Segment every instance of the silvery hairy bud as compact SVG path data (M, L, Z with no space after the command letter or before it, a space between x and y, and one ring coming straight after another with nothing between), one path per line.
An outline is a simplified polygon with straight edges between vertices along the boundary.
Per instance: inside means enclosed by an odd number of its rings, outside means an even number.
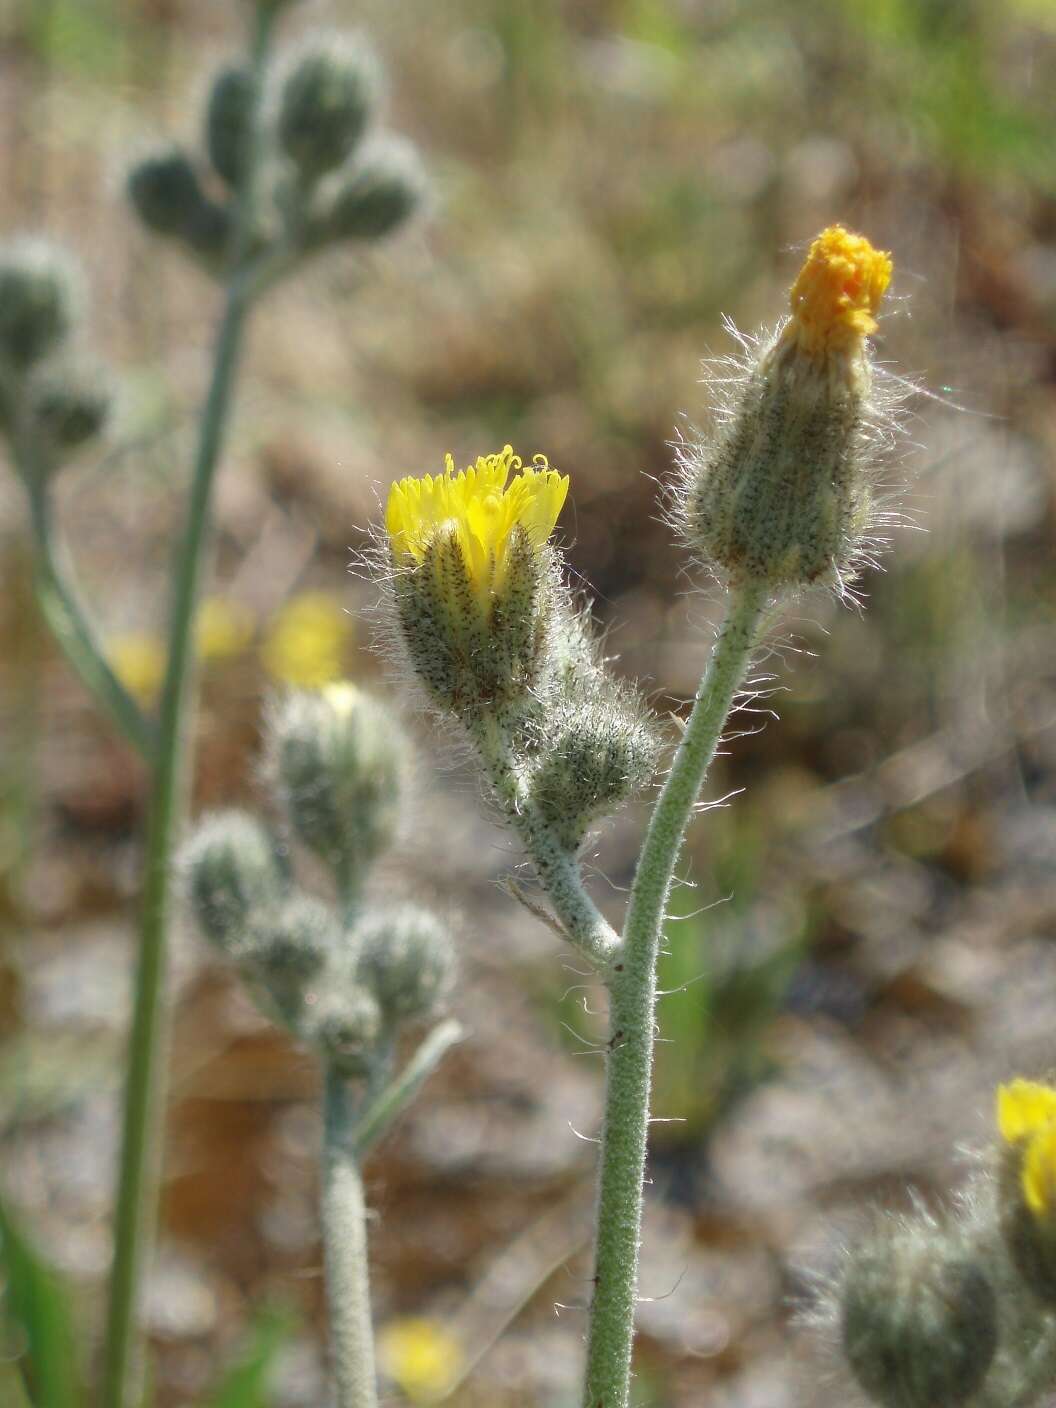
M387 136L372 141L347 172L338 177L328 195L318 230L313 237L341 241L377 241L394 234L418 212L424 201L427 189L426 175L416 148L404 139Z
M453 972L454 954L450 931L431 911L407 903L389 910L371 910L353 932L353 945L358 956L357 977L375 996L389 1021L424 1017L435 1009L447 990Z
M205 125L205 143L209 158L215 170L231 188L237 189L240 184L250 148L255 101L255 89L251 72L242 66L230 65L220 70L213 81L207 102Z
M238 810L213 814L201 821L183 853L183 866L189 898L199 927L206 938L231 954L240 951L251 909L277 904L288 890L288 871L280 859L274 839L256 819Z
M68 261L61 252L42 241L25 240L16 242L0 250L0 361L22 372L54 351L68 338L74 320L77 300L73 273Z
M224 257L230 242L231 218L228 211L209 198L203 190L194 167L186 154L175 147L139 161L128 176L128 191L131 202L143 224L154 233L177 240L209 263L215 263Z
M284 78L279 98L278 139L281 150L291 159L305 180L313 181L347 162L366 130L376 102L378 84L374 60L361 45L337 36L318 39L295 59Z

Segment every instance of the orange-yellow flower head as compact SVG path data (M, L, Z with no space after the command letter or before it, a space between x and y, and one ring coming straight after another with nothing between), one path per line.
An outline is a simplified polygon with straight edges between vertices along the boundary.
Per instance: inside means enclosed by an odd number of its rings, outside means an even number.
M889 254L875 249L866 237L853 234L838 224L825 229L816 237L790 292L791 320L784 335L795 339L801 348L813 356L822 357L833 351L859 348L864 338L877 330L876 314L891 277L893 264Z
M457 472L449 454L443 474L401 479L390 488L385 524L394 571L392 589L400 632L410 663L435 700L469 722L529 696L543 665L557 587L556 560L548 542L568 492L568 478L551 469L541 454L526 466L508 444L498 453L478 458L475 464Z
M479 457L474 465L456 473L451 455L447 456L444 474L407 477L391 485L386 514L386 528L396 562L422 562L439 533L455 535L471 584L482 598L503 589L516 529L522 529L532 547L540 549L550 536L567 495L569 479L550 469L544 456L538 456L527 468L507 444L500 453Z

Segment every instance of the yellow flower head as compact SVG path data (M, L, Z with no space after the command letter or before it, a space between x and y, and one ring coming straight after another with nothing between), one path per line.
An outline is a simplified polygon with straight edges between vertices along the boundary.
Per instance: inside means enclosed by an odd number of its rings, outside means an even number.
M1040 1083L1018 1078L998 1088L996 1103L997 1124L1002 1137L1009 1144L1022 1144L1037 1134L1056 1124L1056 1089Z
M888 253L876 250L864 236L853 234L836 224L823 230L815 239L790 292L791 320L785 331L785 338L794 338L805 352L822 359L831 351L854 351L877 326L875 315L892 274L892 260Z
M210 596L202 601L198 611L195 626L195 639L200 658L205 661L220 661L232 658L242 653L251 642L256 625L253 613L241 604L223 596Z
M119 680L141 705L148 706L154 702L161 689L166 667L166 655L163 642L157 634L136 631L115 636L108 642L107 655L112 669Z
M1051 1218L1056 1212L1056 1089L1043 1084L1018 1078L999 1088L997 1094L997 1123L1003 1139L1021 1154L1019 1176L1023 1196L1028 1208L1036 1218Z
M545 457L537 454L531 466L525 466L508 444L500 453L477 458L476 464L456 473L452 457L447 454L444 474L405 478L391 485L386 514L386 529L397 564L421 563L439 531L453 531L456 535L470 581L482 598L502 589L516 528L523 530L534 549L542 547L552 532L568 491L569 479L550 469Z
M413 1403L431 1403L439 1400L448 1393L462 1367L463 1355L458 1342L439 1322L424 1318L408 1318L391 1322L382 1330L379 1339L379 1357L383 1370Z
M272 678L281 683L304 688L320 688L342 678L345 673L345 659L352 632L352 619L336 599L326 593L306 592L292 599L274 616L261 649L263 664Z

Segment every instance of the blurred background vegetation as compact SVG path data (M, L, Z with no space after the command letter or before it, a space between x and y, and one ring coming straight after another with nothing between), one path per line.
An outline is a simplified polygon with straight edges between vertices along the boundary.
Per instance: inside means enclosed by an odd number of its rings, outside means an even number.
M723 315L747 330L777 320L804 241L838 219L893 252L897 274L878 356L917 382L905 456L907 520L881 575L869 575L865 618L815 597L786 618L775 642L776 722L736 742L709 782L710 799L740 794L696 824L665 966L645 1268L638 1404L777 1408L847 1402L789 1316L868 1202L941 1194L958 1176L952 1146L982 1136L995 1078L1051 1069L1056 959L1056 393L1056 7L1048 0L821 0L797 7L771 0L307 1L289 28L364 27L389 68L391 115L423 147L436 184L433 218L374 258L369 282L351 253L322 263L259 317L218 498L218 566L199 628L204 690L195 808L252 798L260 702L277 683L380 676L369 642L370 587L347 572L388 481L511 444L572 474L569 554L627 672L646 681L660 711L681 710L705 661L717 601L690 578L657 506L674 436L706 417L700 359L734 350ZM479 814L474 782L422 732L421 807L386 883L438 898L456 918L464 962L456 1009L472 1033L370 1167L378 1298L394 1401L450 1403L557 1407L575 1402L593 1149L601 1072L594 995L492 883L518 857ZM211 71L238 45L241 0L4 0L0 5L0 204L6 232L44 232L73 246L88 270L94 338L118 370L120 413L106 450L63 475L59 500L81 579L126 678L145 699L157 689L165 572L216 308L210 284L136 229L123 207L123 170L152 138L184 135ZM85 1332L99 1323L144 783L135 759L98 718L44 633L33 607L20 495L0 476L0 1155L17 1224L70 1286ZM239 1352L274 1359L270 1401L291 1408L321 1401L312 1065L258 1018L190 937L177 945L174 1068L161 1252L147 1296L157 1404L202 1403ZM618 917L641 822L635 813L600 838L596 895Z

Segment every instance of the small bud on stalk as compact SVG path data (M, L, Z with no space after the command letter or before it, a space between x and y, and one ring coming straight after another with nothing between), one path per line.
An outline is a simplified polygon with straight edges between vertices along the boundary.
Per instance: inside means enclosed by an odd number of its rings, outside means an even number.
M280 902L288 887L288 874L280 862L273 838L256 819L242 812L230 811L211 815L202 821L184 851L183 860L189 896L200 929L208 940L232 954L240 951L251 909Z
M307 895L296 893L276 904L254 908L237 954L247 976L258 981L265 997L265 1008L273 1007L283 1022L296 1029L311 995L328 986L320 980L342 948L342 936L336 917L325 904Z
M873 492L870 477L877 413L872 401L873 380L866 339L876 328L875 314L891 276L891 259L863 238L834 225L817 236L790 293L792 315L749 367L740 388L730 396L715 440L687 447L681 457L680 517L683 536L691 549L737 584L755 580L777 590L823 583L839 588L853 571L873 517Z
M281 90L278 120L279 144L307 181L314 181L344 163L351 155L367 128L376 100L377 79L374 63L362 46L334 39L301 55L288 74Z
M373 992L389 1021L424 1017L434 1010L445 993L452 975L454 956L450 933L445 925L430 911L408 904L390 910L370 912L357 928L353 937L354 950L358 954L357 977Z
M581 686L557 702L544 721L546 743L540 749L527 794L534 811L569 851L580 848L592 823L615 811L651 780L658 762L660 746L657 730L634 691L600 673L592 688Z
M129 197L142 223L156 234L179 240L206 261L216 263L222 259L229 245L231 221L228 211L211 200L202 189L198 176L189 158L179 149L173 148L141 161L131 171L128 178Z
M106 422L111 400L108 389L97 376L80 374L67 368L58 368L45 375L32 389L31 414L32 423L47 447L60 458L76 450L99 434Z
M223 68L214 79L207 102L205 129L205 146L214 169L232 189L239 186L246 163L251 140L254 105L254 87L251 73L244 67L234 65Z
M963 1408L986 1378L998 1343L998 1320L995 1294L985 1270L958 1241L957 1235L922 1219L918 1222L889 1225L849 1255L840 1292L843 1350L860 1386L881 1408Z
M300 1029L301 1035L317 1047L328 1066L347 1078L356 1078L369 1073L375 1054L375 1047L382 1030L383 1020L378 1001L371 992L356 983L331 988L317 995L306 1009Z
M372 143L346 175L342 172L329 196L314 239L376 241L396 233L422 206L427 188L425 173L416 149L410 142L390 137Z
M20 373L50 354L67 339L74 321L76 300L73 275L68 263L61 253L43 242L19 241L0 252L0 360Z
M315 691L294 692L278 703L268 722L266 746L270 773L279 800L300 840L343 876L357 874L392 842L398 824L404 771L410 745L390 713L365 692L350 683L340 683Z

